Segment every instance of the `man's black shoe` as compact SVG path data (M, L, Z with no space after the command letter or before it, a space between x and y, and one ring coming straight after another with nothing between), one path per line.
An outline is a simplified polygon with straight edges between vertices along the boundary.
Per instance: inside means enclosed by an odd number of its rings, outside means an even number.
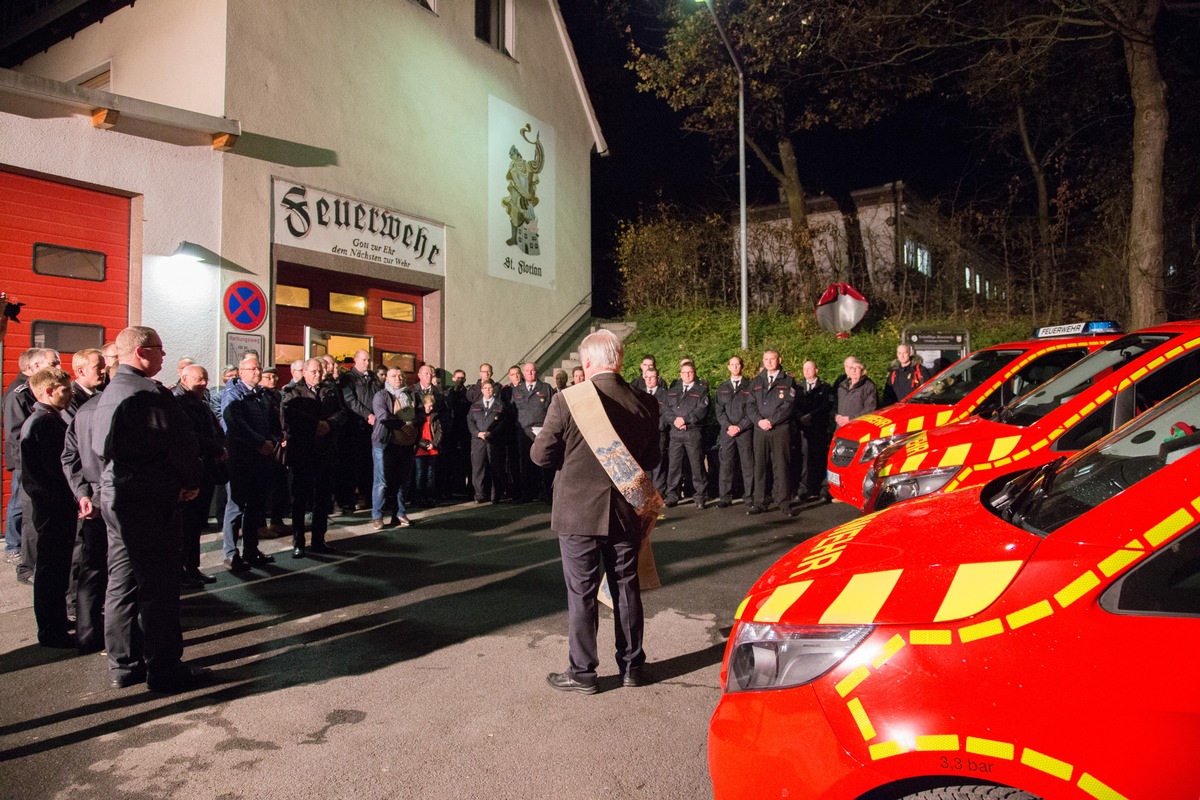
M697 497L695 500L695 504L698 510L703 510L706 508L706 499L702 497Z
M192 580L197 581L202 584L211 584L216 582L217 578L213 576L205 574L198 569L189 569L184 572L186 577Z
M239 573L248 571L251 567L237 553L235 555L224 560L224 565L228 568L230 572Z
M196 589L202 588L205 585L203 581L198 580L185 572L181 577L180 584L181 590Z
M211 681L213 672L206 668L197 667L180 664L174 671L163 677L156 676L147 678L147 687L149 691L157 693L176 693L193 690Z
M137 669L130 672L113 675L110 681L110 686L115 689L122 689L131 687L145 682L146 678L144 670Z
M622 678L622 686L628 688L634 688L644 686L650 682L649 677L642 666L629 667Z
M732 504L732 500L722 498L718 503L718 508L729 508Z
M800 511L796 506L788 503L782 503L779 508L779 509L783 515L792 518L799 516Z
M336 549L323 542L315 542L307 549L314 553L325 555L331 555L339 553Z
M297 546L293 548L292 554L292 558L296 559L300 559L305 557L305 548L302 546Z
M753 504L750 504L747 511L747 515L758 515L764 513L766 509L764 507Z
M576 692L584 694L594 694L598 692L598 685L594 683L583 683L572 678L569 674L565 673L552 673L547 676L547 681L550 686L556 690Z
M678 503L678 500L674 498L669 498L664 501L664 506L670 508L676 507Z
M272 556L256 551L245 556L245 562L254 567L260 567L274 562L274 558Z

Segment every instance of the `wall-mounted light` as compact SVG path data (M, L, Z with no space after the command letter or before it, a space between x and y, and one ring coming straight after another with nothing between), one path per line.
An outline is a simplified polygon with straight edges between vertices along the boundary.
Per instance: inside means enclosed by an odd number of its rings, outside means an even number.
M220 257L212 251L198 244L186 240L181 242L173 253L171 257L182 261L199 262L218 264L220 263Z

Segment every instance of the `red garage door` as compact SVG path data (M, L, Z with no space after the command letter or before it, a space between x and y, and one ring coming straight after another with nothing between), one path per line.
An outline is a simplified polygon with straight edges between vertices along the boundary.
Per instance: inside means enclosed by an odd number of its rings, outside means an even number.
M18 355L32 346L57 348L63 355L63 368L70 372L71 353L112 340L128 321L130 218L130 198L0 171L0 288L13 300L24 303L19 322L10 322L3 340L3 382L6 388L17 374ZM9 472L4 474L4 499L9 498Z

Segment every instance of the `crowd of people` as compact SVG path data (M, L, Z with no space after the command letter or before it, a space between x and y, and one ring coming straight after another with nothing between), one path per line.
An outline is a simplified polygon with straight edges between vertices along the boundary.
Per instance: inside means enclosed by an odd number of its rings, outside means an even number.
M370 508L372 529L411 526L408 510L460 498L481 503L553 501L554 469L530 457L556 392L585 380L584 368L555 372L553 385L539 378L534 363L511 366L498 382L489 363L480 364L478 381L468 386L464 370L455 370L444 385L431 365L420 366L412 384L399 366L371 368L369 352L360 349L347 366L330 356L292 362L287 384L253 352L224 369L215 388L203 366L183 357L171 388L156 380L166 354L155 330L136 326L123 330L114 343L73 353L71 378L53 349L33 348L19 356L20 373L4 393L5 466L13 475L5 529L6 561L15 565L19 582L32 584L39 643L107 653L114 686L148 683L166 690L193 681L196 672L182 665L178 592L216 581L200 569L200 537L213 518L221 525L224 564L232 573L252 570L274 561L258 547L261 533L281 531L289 518L293 559L336 552L326 539L331 515ZM669 386L648 354L631 388L654 398L660 457L650 473L668 508L688 498L703 510L711 497L723 508L744 497L749 515L775 508L792 517L798 512L794 501L820 497L830 433L837 426L877 406L877 390L856 358L845 359L845 377L834 388L820 379L815 362L805 361L797 378L783 369L778 352L766 350L756 376L744 375L741 357L728 359L728 378L713 393L687 358ZM903 344L886 389L901 396L927 377ZM716 419L716 447L705 440L709 416ZM162 537L164 525L179 536Z

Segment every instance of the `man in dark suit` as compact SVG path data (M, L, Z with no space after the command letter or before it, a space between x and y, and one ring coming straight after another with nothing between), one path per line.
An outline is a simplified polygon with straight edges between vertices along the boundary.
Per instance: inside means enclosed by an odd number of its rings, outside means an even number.
M522 381L512 387L511 405L516 412L518 429L516 435L521 480L519 501L529 502L540 499L550 503L553 471L538 468L528 455L536 434L535 428L540 428L544 423L554 391L547 383L538 380L535 365L530 361L521 366Z
M103 464L90 446L93 421L98 402L89 401L80 406L69 423L63 446L62 459L63 470L79 508L74 564L76 572L75 604L76 612L76 644L81 655L104 650L104 606L108 577L107 552L107 528L101 514L100 483Z
M474 498L477 503L483 503L490 499L494 503L500 503L503 449L499 441L509 412L501 400L495 397L495 386L490 379L480 385L481 394L479 399L471 405L467 417Z
M116 339L119 366L97 403L90 447L104 464L100 484L101 509L109 532L109 579L105 607L105 641L113 687L128 687L145 680L150 691L171 692L193 688L206 672L183 664L179 598L181 567L179 540L179 504L197 497L202 467L196 438L190 424L167 389L152 379L161 369L165 354L160 336L153 328L136 326L123 329Z
M749 381L742 375L743 365L740 357L732 356L727 363L731 378L719 386L717 391L716 410L719 429L719 473L720 507L729 507L732 503L734 471L735 462L740 469L743 495L747 500L752 497L754 469L753 440L754 424L749 415L748 406L752 403L749 392Z
M665 505L671 508L677 504L682 493L683 467L685 461L689 465L694 493L694 502L698 508L704 509L706 502L707 478L703 458L703 424L709 410L709 388L705 381L697 378L694 365L689 359L680 366L680 378L668 390L663 413L670 426L669 464Z
M760 514L768 508L768 474L773 484L773 496L781 512L788 516L795 516L795 511L789 502L791 491L791 420L796 392L793 378L782 369L779 354L773 350L765 350L763 357L763 369L753 381L750 390L751 400L748 411L757 428L754 433L754 501L748 509L747 514Z
M834 403L833 391L829 385L818 377L818 368L814 361L809 360L804 362L802 369L803 381L798 381L794 410L794 418L800 431L800 447L793 452L799 454L800 472L797 492L804 499L814 499L820 496L826 470L826 458L829 445L829 416Z
M643 391L657 401L660 416L659 423L659 443L661 456L657 467L653 470L652 477L655 486L661 495L665 496L667 492L667 477L669 470L669 452L671 423L665 417L665 407L667 396L667 388L660 378L658 371L655 367L651 367L644 372L642 379L645 384L644 389L638 389L631 384L635 391Z
M597 593L601 582L601 561L612 592L618 664L625 687L644 683L643 617L638 576L638 559L644 528L633 507L625 499L584 438L564 397L556 394L530 453L533 463L560 471L552 511L551 528L558 534L568 597L569 639L569 666L565 672L549 674L548 682L554 689L592 694L598 690L596 669L599 663L596 638L598 627ZM632 390L618 374L623 355L621 343L611 332L602 329L585 338L579 349L583 366L617 435L643 470L653 469L659 459L657 402L650 395Z

